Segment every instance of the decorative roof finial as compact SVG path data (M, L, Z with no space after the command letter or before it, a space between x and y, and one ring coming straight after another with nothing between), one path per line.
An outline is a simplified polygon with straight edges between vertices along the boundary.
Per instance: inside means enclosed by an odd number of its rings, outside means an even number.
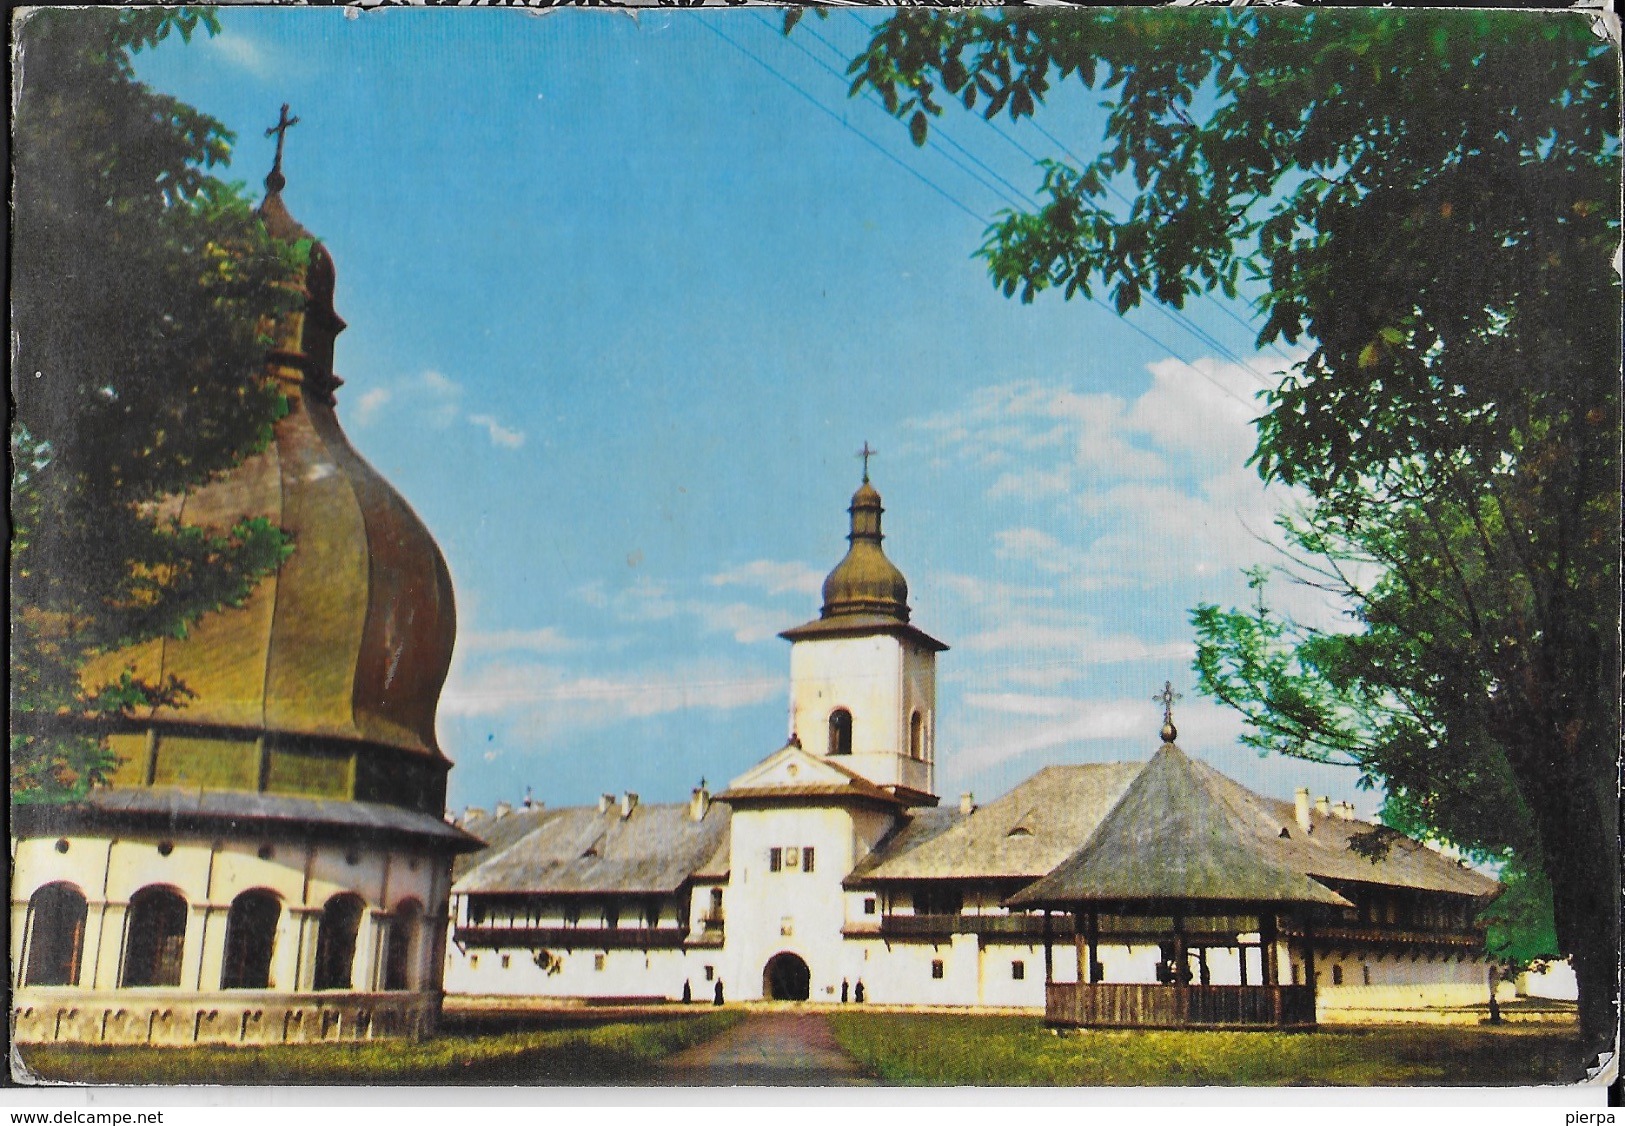
M278 123L265 131L265 136L269 137L275 135L277 139L273 168L266 178L265 183L268 192L273 193L280 192L287 183L282 172L282 161L285 136L288 129L300 122L299 117L289 117L289 104L283 103L280 110Z
M1165 744L1172 744L1177 737L1177 731L1172 718L1172 708L1174 701L1182 698L1182 694L1174 692L1171 685L1171 681L1165 681L1164 690L1151 698L1154 703L1162 703L1164 710L1164 723L1160 733L1162 740Z
M862 483L869 483L870 479L869 472L869 458L880 452L871 448L865 439L863 447L857 454L863 461L863 466Z

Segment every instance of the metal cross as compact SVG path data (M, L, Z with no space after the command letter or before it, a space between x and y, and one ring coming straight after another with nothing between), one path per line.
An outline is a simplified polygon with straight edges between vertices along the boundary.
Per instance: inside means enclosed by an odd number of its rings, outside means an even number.
M864 483L869 483L869 458L880 452L871 448L865 439L863 447L857 454L863 461L863 474L862 479Z
M285 136L288 129L300 122L299 117L289 117L289 105L285 103L280 107L279 122L265 131L265 136L269 137L275 135L277 139L275 157L271 177L282 180L281 169ZM280 190L280 184L276 190Z
M1172 724L1172 705L1177 700L1182 699L1182 695L1173 691L1170 681L1165 681L1164 689L1159 693L1152 696L1153 703L1162 703L1164 707L1164 716L1165 724Z

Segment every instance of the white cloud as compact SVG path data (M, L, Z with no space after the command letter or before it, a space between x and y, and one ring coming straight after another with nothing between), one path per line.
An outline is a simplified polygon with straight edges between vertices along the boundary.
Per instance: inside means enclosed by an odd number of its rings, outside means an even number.
M504 717L523 725L528 735L604 725L628 718L641 718L693 710L728 711L761 703L783 692L782 678L762 676L739 666L699 663L685 667L602 674L584 673L552 665L502 662L471 670L462 665L454 671L441 695L440 712L451 717Z
M796 622L794 615L788 615L781 609L741 601L723 602L684 596L674 591L670 583L640 576L633 584L610 594L602 581L595 580L579 589L578 595L585 604L608 611L622 622L639 623L667 621L681 616L692 620L699 631L706 634L727 633L741 644L752 644L770 639ZM706 582L717 585L714 577Z
M1058 761L1137 761L1149 758L1156 748L1160 716L1147 691L1146 698L1094 699L1012 693L969 694L965 699L970 717L954 731L942 735L954 737L954 755L944 763L949 773L944 789L956 788L973 777L1030 754L1078 745ZM1244 726L1236 713L1204 699L1180 702L1175 709L1176 725L1185 730L1186 749L1198 754L1232 745ZM1103 748L1091 746L1115 741L1120 745Z
M526 436L524 432L503 426L495 417L487 414L472 414L467 417L467 421L475 426L485 428L493 445L511 449L516 449L524 445Z
M457 650L473 652L527 651L537 653L557 653L577 648L579 643L567 637L556 627L549 626L530 630L509 630L460 633L457 642Z
M802 594L815 593L820 591L825 575L801 562L786 562L766 560L756 560L712 575L706 580L713 586L739 585L759 588L771 595L790 593Z
M220 34L205 39L209 49L213 50L230 64L259 78L270 78L278 69L267 50L259 43L239 33L223 30Z
M465 388L459 383L438 370L427 369L415 375L371 388L356 399L352 421L359 426L367 426L397 407L407 409L418 424L439 430L446 430L460 423L466 423L483 430L494 447L516 450L525 444L527 437L523 431L507 425L493 413L464 411Z

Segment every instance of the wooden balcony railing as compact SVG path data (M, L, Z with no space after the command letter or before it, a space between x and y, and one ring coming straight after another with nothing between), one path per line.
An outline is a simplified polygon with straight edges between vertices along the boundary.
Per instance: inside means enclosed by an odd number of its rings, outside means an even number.
M954 934L974 934L982 938L1018 942L1042 942L1044 935L1044 920L1042 916L1017 914L1013 915L886 915L881 918L879 932L881 938L892 941L949 941ZM1071 915L1055 915L1051 917L1050 935L1052 940L1070 942L1074 936L1074 924Z
M454 941L462 947L487 947L589 949L656 949L681 947L687 934L687 928L671 927L625 927L619 928L583 927L461 926L454 929Z
M1046 1022L1053 1026L1104 1028L1199 1029L1278 1029L1313 1028L1316 1020L1315 993L1313 986L1265 985L1232 986L1123 983L1051 983L1046 986Z

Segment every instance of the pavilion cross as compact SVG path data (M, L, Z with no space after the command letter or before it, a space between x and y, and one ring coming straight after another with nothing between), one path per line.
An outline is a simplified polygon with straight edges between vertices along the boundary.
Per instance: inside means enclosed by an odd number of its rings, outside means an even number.
M869 474L869 459L880 451L871 448L865 439L862 449L856 454L863 460L863 474L862 479L864 483L868 483L870 479Z
M1172 705L1177 700L1182 699L1182 695L1173 691L1170 681L1165 681L1164 689L1152 697L1152 702L1163 704L1165 724L1172 724Z
M275 135L277 139L273 168L268 180L273 178L279 181L285 182L281 172L285 137L287 130L300 122L299 117L289 117L289 105L285 102L280 109L278 123L265 131L266 138ZM273 190L280 190L283 183L279 183Z

